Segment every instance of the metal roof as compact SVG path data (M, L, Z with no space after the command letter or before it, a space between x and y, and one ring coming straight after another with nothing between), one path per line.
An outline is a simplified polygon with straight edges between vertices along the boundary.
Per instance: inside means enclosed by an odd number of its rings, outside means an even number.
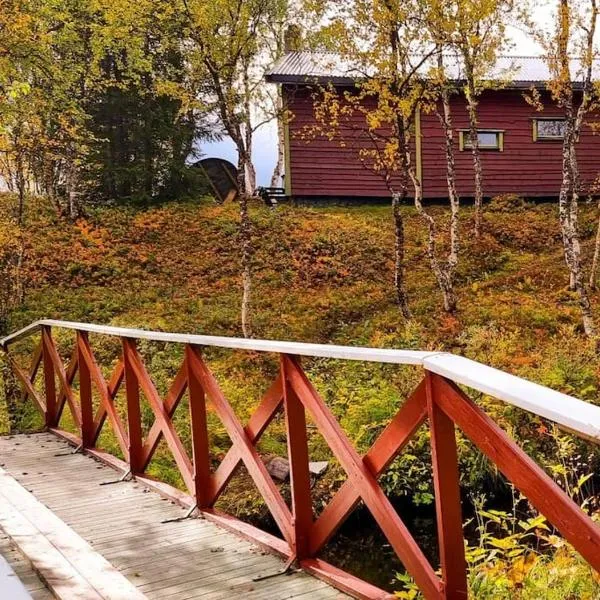
M365 76L365 73L342 57L333 53L300 51L288 53L279 60L267 74L267 81L278 83L331 83L340 85L353 83ZM488 75L489 80L501 80L509 82L509 87L524 88L544 84L551 78L544 56L500 56ZM453 57L449 57L446 67L450 78L459 81L463 79L459 62ZM575 82L580 81L582 72L580 59L571 59L571 72ZM595 60L594 70L596 76L600 77L600 60Z

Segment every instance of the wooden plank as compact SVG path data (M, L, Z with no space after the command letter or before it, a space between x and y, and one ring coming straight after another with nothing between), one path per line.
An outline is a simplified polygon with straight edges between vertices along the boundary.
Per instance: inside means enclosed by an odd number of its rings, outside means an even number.
M274 418L282 405L283 397L280 373L267 391L244 429L252 444L256 445L263 433ZM211 506L215 503L229 482L241 460L237 446L232 446L211 478L210 484L211 488Z
M8 357L13 371L17 376L20 381L23 388L23 396L26 398L31 397L42 416L45 416L46 410L45 402L38 394L34 387L31 379L18 365L10 353Z
M143 437L141 419L140 386L137 375L132 363L131 347L135 348L135 340L129 344L122 340L122 360L124 367L127 411L128 435L128 447L129 465L130 469L133 474L142 473L144 470L142 450L143 442Z
M430 428L430 439L436 508L436 514L441 566L444 585L444 597L448 600L464 600L468 599L467 565L465 557L458 464L458 456L454 424L439 407L435 401L439 393L437 384L438 377L427 372L426 377L427 400Z
M77 362L79 366L79 382L81 413L81 438L83 447L93 447L95 443L94 434L94 418L92 396L92 384L90 371L81 350L82 339L87 339L87 332L77 332L77 341L76 345L77 355Z
M124 428L120 417L114 405L114 397L102 374L100 369L97 364L88 340L81 338L80 345L81 357L87 365L93 381L100 396L101 403L108 416L110 422L114 433L123 454L128 462L129 446L128 436ZM100 428L96 427L95 438L98 435Z
M120 359L115 368L107 385L108 396L112 403L115 399L124 378L124 367L122 359ZM103 401L101 401L94 418L94 430L93 445L96 443L108 414Z
M50 335L50 328L45 325L42 329L43 361L44 371L44 379L45 401L46 412L45 419L47 428L57 426L56 411L57 406L56 401L56 388L55 373L51 355L47 340Z
M181 365L164 401L165 410L171 419L186 389L187 383L187 375L185 363ZM142 470L145 471L163 435L162 429L159 422L155 420L151 427L144 443L142 453L143 455Z
M158 393L144 365L132 339L124 339L123 341L132 369L160 427L182 477L189 492L193 494L194 490L192 463L175 429L167 410Z
M422 551L398 515L378 484L375 476L368 468L354 449L336 420L312 386L299 366L288 357L284 357L287 377L294 390L312 416L323 437L355 486L363 500L407 570L413 577L426 599L441 599L441 583Z
M0 493L4 502L3 508L9 512L9 522L5 523L3 515L0 515L0 523L12 539L19 545L20 536L19 531L28 531L42 547L51 547L54 555L62 558L52 559L66 567L65 562L70 566L71 572L66 581L74 579L78 580L77 595L80 583L88 598L101 598L113 600L141 600L145 597L132 585L107 561L60 519L28 492L4 470L0 468ZM23 552L33 561L29 551L20 546ZM66 598L75 598L72 588ZM30 538L25 544L31 550Z
M59 355L50 332L48 329L43 331L43 335L45 346L45 350L52 364L54 371L58 377L61 396L64 396L69 406L72 417L77 427L81 428L81 412L79 407L75 401L70 383L62 360ZM59 397L59 401L54 422L58 423L61 415L63 405ZM76 353L71 360L75 360Z
M507 373L462 357L449 354L440 354L425 359L424 364L426 369L451 380L458 384L462 384L564 426L576 433L600 442L600 407L577 399Z
M439 377L436 381L436 403L520 491L527 497L531 504L549 520L595 570L600 572L600 528L530 457L487 415L454 384Z
M114 477L114 471L91 461L83 453L57 457L53 455L69 448L65 442L55 443L52 436L38 433L28 438L21 436L14 440L0 439L0 452L6 452L9 442L18 443L17 452L7 452L7 467L16 472L32 473L19 476L24 486L37 472L20 470L21 461L27 461L29 452L36 451L35 468L54 470L52 465L64 463L68 466L56 479L46 478L39 482L38 496L82 536L94 545L94 549L122 569L136 585L148 584L150 590L164 588L166 580L184 585L189 572L192 581L203 582L207 590L226 589L228 580L242 581L244 576L250 585L257 571L268 573L280 570L284 564L273 556L257 552L250 544L227 532L208 519L215 519L226 527L230 521L238 532L240 521L210 511L206 513L206 519L190 519L182 522L161 524L161 520L167 517L182 515L183 510L153 493L148 493L139 482L120 483L115 486L79 485L78 479L88 468L92 469L95 480L105 481ZM256 589L271 589L287 597L303 590L327 590L327 586L302 574L280 580L278 586L272 586L274 580L265 580ZM240 573L255 559L257 564L245 575ZM257 530L247 525L250 537L257 536ZM196 594L199 589L190 583L189 594ZM160 590L147 596L160 598ZM228 574L214 580L212 575ZM283 541L278 540L282 547L289 548ZM188 506L191 500L188 496L186 502Z
M195 348L188 357L190 367L196 371L205 391L235 446L237 446L242 460L269 509L284 538L291 544L293 539L292 525L292 516L279 491L267 471L256 449L226 399L212 374L206 366L201 357L199 349Z
M306 418L304 406L287 380L287 362L282 357L280 366L284 400L288 455L289 458L294 537L292 548L297 559L307 558L309 551L309 540L313 518L311 490L311 479L309 469L309 458L306 425Z
M202 508L211 507L210 489L209 488L211 475L208 432L205 393L196 371L190 367L190 356L193 352L190 346L185 346L185 367L189 397L189 408L192 445L192 457L194 488L194 497L198 507Z
M33 354L29 371L29 377L28 375L29 382L33 385L38 372L40 367L42 363L43 349L43 343L41 338ZM24 389L21 399L22 403L26 401L28 397L28 392ZM10 354L7 349L7 353L10 358Z
M424 421L427 414L427 408L425 392L425 384L423 380L417 387L363 458L365 464L377 478L401 451ZM352 511L360 499L358 491L352 481L346 481L341 487L313 524L310 539L310 554L314 556L331 538Z
M46 319L37 321L29 326L0 340L0 346L6 346L36 332L42 327L57 327L119 337L188 344L201 347L207 346L284 354L384 363L421 365L425 357L438 353L419 351L373 348L362 348L324 344L316 344L253 339L158 332L136 329Z
M102 598L94 588L78 573L64 556L24 517L18 511L4 496L0 494L0 527L10 535L11 539L28 558L35 569L58 598L66 600L102 600Z

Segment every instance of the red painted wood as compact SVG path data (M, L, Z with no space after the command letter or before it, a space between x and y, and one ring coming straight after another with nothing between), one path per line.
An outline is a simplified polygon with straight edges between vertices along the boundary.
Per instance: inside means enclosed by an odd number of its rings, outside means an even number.
M34 387L30 376L21 369L14 359L11 354L8 354L9 360L13 371L17 376L21 383L24 393L24 398L31 397L42 416L46 417L46 406L44 401L37 392Z
M35 350L32 359L29 371L29 377L28 375L29 382L33 385L37 375L39 368L42 363L43 343L41 339ZM26 401L29 395L29 388L24 386L21 397L22 402ZM14 361L10 364L15 364Z
M140 386L136 372L132 365L132 353L135 352L136 344L135 340L122 339L122 358L124 371L127 411L128 437L128 453L130 469L132 473L142 473L144 468L142 451L143 437L141 419Z
M426 373L427 400L431 439L431 448L437 524L444 595L445 600L464 600L468 598L467 570L464 545L457 450L454 424L438 406L436 400L438 393L437 376Z
M452 382L441 378L436 378L436 403L497 467L561 533L596 571L600 572L600 526L592 521L567 495L504 431Z
M94 444L94 415L92 399L92 389L91 374L89 368L82 355L81 347L83 339L87 339L87 333L78 331L76 344L77 348L77 363L79 366L79 390L81 413L81 438L83 447L92 447Z
M72 394L72 385L78 370L78 344L76 342L72 352L66 372L66 380L69 392ZM61 386L57 402L56 417L56 422L59 422L63 413L65 404L67 403L67 394Z
M198 508L206 508L210 506L210 491L209 487L211 474L210 466L209 447L205 393L196 371L191 366L193 358L193 349L186 344L185 353L185 363L189 396L189 404L192 444L193 477L194 481L194 494Z
M421 382L410 397L405 401L402 407L363 458L365 464L376 477L381 474L401 451L425 420L427 413L427 408L425 390L425 383ZM310 539L310 554L315 555L327 543L343 523L360 500L360 496L352 481L346 481L341 487L313 524Z
M194 485L191 461L176 431L168 413L138 353L133 340L123 337L123 343L127 348L127 356L129 363L150 406L165 438L188 490L193 493Z
M180 367L164 401L165 410L171 419L186 390L187 386L187 378L186 365L184 361ZM155 421L151 427L143 446L142 452L143 456L142 467L142 471L145 471L163 435L159 421Z
M300 565L303 569L340 590L349 594L353 597L365 600L393 600L395 596L344 571L318 558L312 558L300 561Z
M45 325L42 329L44 375L46 416L46 427L53 427L57 425L56 418L56 384L54 367L49 347L48 340L51 336L51 329Z
M107 385L107 393L112 405L124 378L124 368L122 359L120 359L115 368ZM101 402L96 412L94 419L94 425L93 446L96 443L108 414L103 402Z
M59 355L49 330L44 329L42 334L44 337L46 353L49 357L55 372L58 377L61 392L66 398L75 425L80 429L81 427L81 414L79 406L76 404L70 384L62 360ZM58 423L62 409L60 404L55 408L54 417L55 422Z
M249 436L239 422L233 410L225 398L216 380L205 364L199 352L195 347L190 362L190 368L195 369L201 381L202 385L214 408L226 429L233 443L237 448L240 456L248 472L262 496L282 534L289 544L293 544L292 516L279 491L268 473Z
M376 477L364 463L333 416L299 367L284 356L286 367L286 375L292 387L313 418L319 430L372 514L405 567L412 576L427 600L442 598L441 583L427 559L379 486Z
M91 375L94 384L100 396L100 400L104 410L107 415L120 448L126 460L129 461L129 446L128 435L124 428L120 417L114 405L114 397L111 392L94 357L93 353L89 344L89 340L82 338L80 342L81 359L86 363ZM102 413L97 414L95 438L97 438L103 421L102 421Z
M313 92L308 85L283 87L287 105L293 116L289 124L289 145L292 194L298 196L361 197L390 197L383 177L358 158L360 151L373 149L372 142L364 130L364 117L356 112L334 137L307 135L307 129L315 125ZM478 112L480 128L504 129L504 152L482 151L482 162L485 195L489 197L505 193L515 193L529 197L556 196L560 188L562 141L533 141L532 118L560 116L561 112L553 103L548 92L542 91L541 96L546 110L539 112L525 101L522 90L485 90L479 101ZM421 120L423 192L426 198L448 198L445 167L444 135L436 113L422 111ZM455 95L451 100L454 131L456 182L459 194L465 197L472 197L474 193L473 163L470 151L460 151L458 130L468 128L468 116L463 96ZM591 183L597 175L600 158L600 145L591 127L584 127L578 146L578 155L583 182ZM367 100L365 106L372 104L374 100Z
M281 360L281 378L283 382L283 390L287 440L288 456L290 467L290 482L291 486L294 541L292 546L298 559L309 557L309 537L313 520L310 473L305 408L287 379L287 363L292 362L298 365L299 360L289 356L286 361L282 355Z
M253 414L244 430L253 445L257 443L265 430L276 415L282 405L283 395L280 374L264 395L258 407ZM227 485L241 461L240 453L236 446L232 446L211 478L211 505L215 503Z

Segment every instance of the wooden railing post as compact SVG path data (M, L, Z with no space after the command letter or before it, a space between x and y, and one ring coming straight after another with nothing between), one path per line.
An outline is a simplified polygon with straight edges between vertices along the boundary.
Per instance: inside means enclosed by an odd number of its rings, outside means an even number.
M94 413L92 399L92 385L90 368L85 359L84 346L88 341L88 336L87 332L77 331L77 356L79 375L79 390L81 410L81 439L82 447L89 448L95 446L94 433Z
M46 406L45 424L48 428L56 426L56 388L55 371L50 348L51 338L51 328L47 326L42 326L42 347L44 371L44 379Z
M196 364L197 351L192 345L185 345L185 359L189 401L192 447L193 475L195 500L198 508L208 508L211 503L211 496L209 487L211 474L210 469L209 447L206 408L206 400L204 391Z
M310 537L313 521L313 516L311 492L305 408L290 384L287 373L287 361L300 365L296 357L281 355L281 376L283 392L288 452L288 458L290 466L290 475L292 502L293 526L294 539L293 550L297 559L301 560L309 556Z
M439 407L436 401L437 394L436 383L437 376L426 371L426 390L431 440L431 447L439 547L443 586L443 599L448 600L464 600L468 598L467 569L465 557L459 480L458 459L454 423Z
M128 431L128 443L129 465L132 474L138 474L143 472L143 442L141 420L140 389L138 378L136 373L132 365L132 356L136 351L136 344L135 340L128 338L122 338L122 351L124 370L127 409Z

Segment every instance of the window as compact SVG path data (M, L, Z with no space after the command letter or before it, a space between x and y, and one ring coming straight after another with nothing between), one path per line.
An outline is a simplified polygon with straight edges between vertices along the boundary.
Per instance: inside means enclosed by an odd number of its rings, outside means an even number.
M533 119L533 141L544 140L561 140L564 138L565 128L565 120L562 118L545 118L541 119Z
M478 138L478 145L481 150L490 150L503 151L504 143L504 131L500 130L479 129L477 132ZM459 146L461 151L472 148L469 130L465 129L463 130L459 130Z

